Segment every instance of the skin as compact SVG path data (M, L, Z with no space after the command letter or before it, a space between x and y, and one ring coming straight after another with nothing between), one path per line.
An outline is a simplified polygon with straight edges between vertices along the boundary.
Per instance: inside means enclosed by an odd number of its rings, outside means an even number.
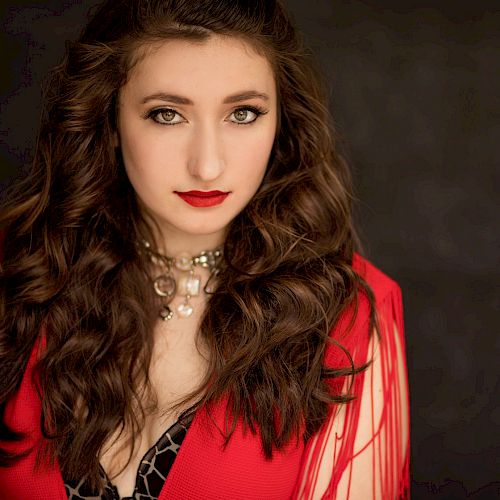
M145 214L157 223L161 232L157 237L160 250L174 256L184 251L193 256L200 251L214 248L223 242L228 225L245 207L257 191L264 176L276 133L277 119L277 99L275 78L269 62L241 40L233 37L214 36L203 43L195 43L179 40L167 41L153 47L132 71L125 86L120 90L116 142L121 148L127 174ZM145 453L178 417L168 410L201 384L207 367L206 351L197 338L198 325L206 304L206 295L202 294L190 300L195 312L189 319L174 318L167 322L159 320L154 332L154 347L149 379L158 401L157 410L147 415L144 428L136 440L133 456L127 466L130 446L128 432L113 436L104 446L100 461L122 497L132 495L139 463ZM187 203L174 192L218 190L231 193L221 205L208 208L195 208ZM246 97L236 102L226 102L229 96L240 95L251 91L268 97ZM190 100L192 105L158 97L159 93L182 96ZM209 277L206 270L196 268L203 281ZM174 310L184 297L175 297L171 305ZM250 108L260 108L264 114L257 116ZM176 122L172 125L164 125L158 122Z

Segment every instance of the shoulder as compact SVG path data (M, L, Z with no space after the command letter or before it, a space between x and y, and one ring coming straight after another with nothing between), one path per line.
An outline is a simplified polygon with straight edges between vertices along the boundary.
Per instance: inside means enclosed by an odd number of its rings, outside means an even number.
M354 253L352 263L352 268L364 281L373 295L373 302L370 300L367 292L363 287L359 288L354 303L347 304L339 319L339 326L353 323L359 329L367 326L372 312L372 305L379 314L383 310L387 309L388 304L394 304L396 308L400 308L402 302L400 285L390 277L365 258L359 254Z
M365 363L367 354L367 344L372 336L371 332L373 313L377 313L377 320L402 326L402 303L401 290L397 282L395 281L365 258L355 252L352 262L352 269L365 281L373 295L373 304L370 300L365 290L361 288L358 292L355 301L345 306L337 319L330 332L330 337L333 342L327 346L325 357L326 366L349 366L351 360L344 350L349 351L357 363Z
M388 298L395 295L399 297L401 294L401 289L397 282L390 277L364 257L357 253L353 255L352 268L361 276L368 285L374 294L376 305L380 305Z

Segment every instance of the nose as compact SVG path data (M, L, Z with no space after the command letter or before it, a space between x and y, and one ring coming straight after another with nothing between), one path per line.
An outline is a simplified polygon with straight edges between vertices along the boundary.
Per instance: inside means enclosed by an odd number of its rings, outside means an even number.
M193 131L193 138L192 138L188 162L188 170L191 175L203 181L207 182L216 180L222 173L224 169L224 163L222 143L220 133L214 125L207 124L203 124L197 130Z

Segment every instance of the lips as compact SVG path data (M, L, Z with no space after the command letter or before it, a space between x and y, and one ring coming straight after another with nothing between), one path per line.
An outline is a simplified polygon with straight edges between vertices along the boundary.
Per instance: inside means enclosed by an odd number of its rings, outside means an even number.
M199 191L193 190L186 192L181 192L175 191L175 193L187 203L192 206L201 208L210 207L216 206L222 204L227 197L230 193L216 190L212 191Z

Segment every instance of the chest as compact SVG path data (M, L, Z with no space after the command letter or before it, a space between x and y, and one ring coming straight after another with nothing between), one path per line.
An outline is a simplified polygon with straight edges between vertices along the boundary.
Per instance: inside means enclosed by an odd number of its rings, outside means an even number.
M142 458L164 433L178 418L182 411L188 408L190 403L175 407L189 395L203 385L208 365L208 351L198 337L199 317L195 316L187 319L173 319L167 322L159 321L154 333L154 344L149 374L149 381L156 400L154 410L147 410L143 428L132 443L131 433L123 432L120 436L117 432L108 442L100 459L101 464L119 491L121 496L130 495L134 489L137 471ZM148 403L143 400L143 407L148 407Z
M227 500L237 498L261 498L281 500L285 498L292 498L292 492L303 461L304 448L302 442L289 444L282 452L276 453L271 461L263 457L259 435L254 435L239 423L228 446L221 431L226 424L226 401L222 401L211 409L210 415L203 408L197 412L182 445L159 498L163 500L194 500L200 498L215 498ZM61 500L67 498L58 465L50 466L42 473L34 471L38 447L45 447L45 440L40 431L40 420L41 408L36 390L32 383L32 366L37 354L34 350L20 389L6 409L6 422L16 430L29 430L30 442L23 441L16 449L23 452L28 444L32 451L14 467L0 471L0 489L6 498L19 499L32 498L35 490L46 499ZM205 357L199 354L194 341L190 345L187 339L176 340L171 338L157 344L151 369L152 377L156 377L154 383L163 401L168 402L168 395L178 395L183 392L167 380L164 390L159 388L159 381L163 382L163 374L173 374L178 368L185 374L178 379L185 382L184 389L197 385L189 379L189 374L203 372L202 365L206 364ZM130 463L125 469L120 470L120 461L123 455L127 460L130 448L121 449L120 444L128 445L116 439L105 444L105 452L100 458L103 466L117 486L122 497L132 493L137 471L137 466L143 455L140 450L132 456ZM141 439L145 442L148 433L154 433L154 422L159 417L153 417L145 427ZM170 360L161 355L162 348L176 359ZM174 331L181 334L181 328ZM166 429L160 426L160 432Z
M189 318L159 323L157 332L155 332L155 341L149 374L151 385L156 396L158 411L169 414L171 408L201 386L207 372L209 361L209 353L203 340L198 337L198 323L195 318Z

